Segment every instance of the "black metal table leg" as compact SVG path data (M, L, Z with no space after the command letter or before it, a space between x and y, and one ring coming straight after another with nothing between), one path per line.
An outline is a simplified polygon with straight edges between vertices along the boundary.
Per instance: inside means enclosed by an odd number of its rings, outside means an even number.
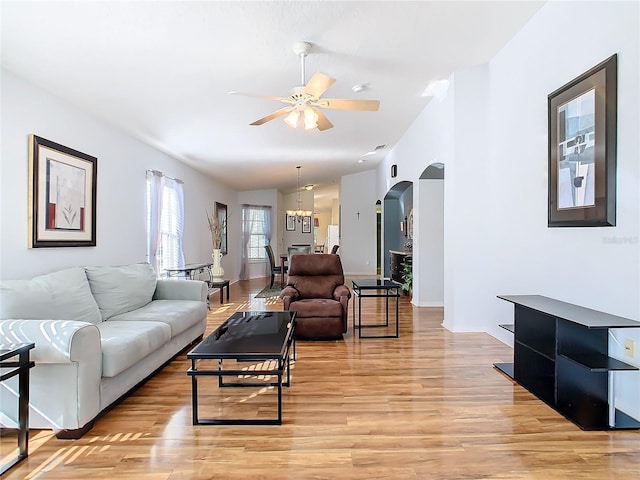
M192 421L193 425L198 425L198 405L197 382L197 376L192 374ZM196 360L192 360L192 370L196 370Z

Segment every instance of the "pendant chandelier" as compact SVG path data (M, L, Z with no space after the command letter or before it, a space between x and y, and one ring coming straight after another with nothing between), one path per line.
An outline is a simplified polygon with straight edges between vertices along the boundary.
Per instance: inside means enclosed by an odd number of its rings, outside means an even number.
M313 212L308 210L302 210L302 202L300 194L301 189L300 184L301 166L297 166L297 184L296 210L286 210L287 215L293 217L297 217L297 221L302 221L302 218L311 216Z

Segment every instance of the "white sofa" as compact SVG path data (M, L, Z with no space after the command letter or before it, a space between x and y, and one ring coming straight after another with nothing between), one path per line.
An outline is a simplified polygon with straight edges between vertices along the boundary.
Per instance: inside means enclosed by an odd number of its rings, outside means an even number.
M30 428L54 430L59 438L78 438L91 429L98 415L166 363L195 340L201 338L205 330L207 306L206 302L207 288L205 282L186 280L156 280L156 274L148 263L120 266L71 268L27 280L0 281L0 344L35 342L31 357L36 366L30 370L30 401L29 422ZM0 425L9 428L17 427L17 378L0 383Z

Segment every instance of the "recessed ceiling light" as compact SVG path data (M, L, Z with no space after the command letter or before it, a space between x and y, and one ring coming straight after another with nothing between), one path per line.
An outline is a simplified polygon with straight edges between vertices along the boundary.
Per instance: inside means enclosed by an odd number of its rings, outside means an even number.
M366 153L360 156L364 157L371 156L371 155L375 155L377 153L374 151L370 151Z
M359 93L367 89L367 84L357 84L352 87L352 91L356 93Z

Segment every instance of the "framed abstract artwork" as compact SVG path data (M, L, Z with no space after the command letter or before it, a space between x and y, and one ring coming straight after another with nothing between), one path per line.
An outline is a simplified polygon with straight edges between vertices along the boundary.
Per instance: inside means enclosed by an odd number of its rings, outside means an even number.
M295 231L296 218L295 217L288 214L286 214L286 231Z
M96 216L97 158L72 149L32 134L29 138L29 248L96 246Z
M311 233L311 216L305 216L303 217L302 218L302 233Z
M616 174L617 54L606 60L552 93L548 97L548 227L616 226Z

